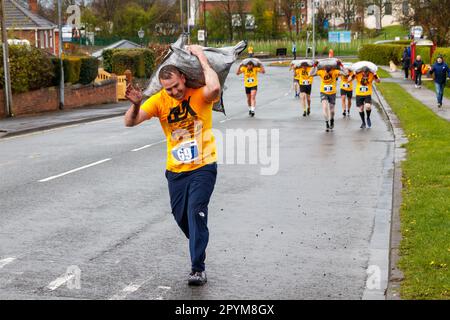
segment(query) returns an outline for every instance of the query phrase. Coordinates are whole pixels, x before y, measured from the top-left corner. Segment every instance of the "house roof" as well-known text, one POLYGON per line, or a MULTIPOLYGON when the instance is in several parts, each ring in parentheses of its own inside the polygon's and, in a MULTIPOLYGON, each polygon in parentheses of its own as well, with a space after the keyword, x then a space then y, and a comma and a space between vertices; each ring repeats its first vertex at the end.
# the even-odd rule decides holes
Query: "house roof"
POLYGON ((23 1, 15 0, 4 0, 5 12, 5 18, 6 28, 9 29, 21 30, 26 29, 56 29, 57 25, 30 11, 27 5, 23 1))
POLYGON ((140 48, 140 45, 128 40, 121 40, 108 46, 100 50, 96 51, 92 53, 92 56, 97 58, 101 58, 104 50, 113 49, 125 49, 140 48))

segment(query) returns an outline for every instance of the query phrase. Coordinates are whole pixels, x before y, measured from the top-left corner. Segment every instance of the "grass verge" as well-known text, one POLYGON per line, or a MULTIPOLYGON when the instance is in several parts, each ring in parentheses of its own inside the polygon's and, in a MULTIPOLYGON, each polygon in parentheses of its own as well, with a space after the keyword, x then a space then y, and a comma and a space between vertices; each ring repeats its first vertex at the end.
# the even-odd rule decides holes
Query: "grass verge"
POLYGON ((391 74, 383 69, 379 67, 377 71, 378 76, 381 78, 392 78, 391 74))
POLYGON ((400 211, 402 240, 400 248, 400 255, 399 266, 403 272, 405 277, 401 285, 401 299, 450 299, 450 146, 450 123, 434 114, 431 110, 415 99, 396 83, 382 83, 377 86, 398 117, 409 141, 405 146, 408 156, 402 165, 403 175, 403 201, 400 211))

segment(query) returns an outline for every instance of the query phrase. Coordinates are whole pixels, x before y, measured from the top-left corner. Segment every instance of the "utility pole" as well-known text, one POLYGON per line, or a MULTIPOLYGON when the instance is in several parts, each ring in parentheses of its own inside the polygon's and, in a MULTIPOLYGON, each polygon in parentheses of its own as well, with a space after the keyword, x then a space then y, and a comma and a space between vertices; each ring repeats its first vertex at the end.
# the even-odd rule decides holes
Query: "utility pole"
POLYGON ((205 36, 204 45, 206 48, 207 44, 207 35, 206 18, 206 0, 203 0, 203 12, 204 28, 204 38, 205 36))
POLYGON ((183 0, 180 0, 180 20, 181 30, 183 34, 185 32, 184 28, 183 13, 183 0))
POLYGON ((63 50, 62 23, 62 7, 61 0, 58 0, 58 23, 59 33, 58 31, 59 39, 59 48, 60 72, 61 76, 60 81, 60 97, 59 108, 62 110, 64 107, 64 76, 63 59, 62 52, 63 54, 63 50))
POLYGON ((1 0, 1 27, 2 31, 3 51, 4 76, 4 80, 5 106, 5 113, 8 117, 12 115, 12 109, 13 105, 12 96, 11 83, 9 63, 8 37, 6 28, 4 2, 5 1, 1 0))
POLYGON ((312 37, 313 35, 313 46, 312 59, 315 60, 316 43, 315 38, 315 1, 317 0, 312 0, 312 17, 313 31, 312 37))

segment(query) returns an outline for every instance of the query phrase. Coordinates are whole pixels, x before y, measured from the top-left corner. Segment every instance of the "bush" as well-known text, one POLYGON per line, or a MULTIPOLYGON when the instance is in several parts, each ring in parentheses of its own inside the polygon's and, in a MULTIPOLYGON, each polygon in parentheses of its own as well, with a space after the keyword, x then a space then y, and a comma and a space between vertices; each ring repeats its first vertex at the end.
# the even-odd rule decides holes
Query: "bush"
POLYGON ((97 58, 91 57, 82 57, 81 60, 81 65, 80 69, 79 82, 82 84, 88 84, 94 81, 96 78, 98 74, 98 67, 99 63, 97 58))
POLYGON ((68 82, 74 84, 79 82, 80 78, 81 62, 81 58, 77 57, 66 57, 63 59, 64 69, 64 82, 68 82))
POLYGON ((367 44, 362 46, 359 52, 358 56, 360 60, 370 61, 376 64, 383 65, 388 65, 391 60, 396 64, 399 64, 401 60, 404 46, 400 45, 389 45, 391 44, 381 45, 367 44))
MULTIPOLYGON (((9 46, 10 73, 11 75, 11 88, 13 93, 19 93, 44 87, 51 86, 54 75, 54 71, 51 59, 45 52, 40 49, 34 47, 18 45, 9 46)), ((3 55, 3 50, 0 50, 0 87, 3 88, 4 84, 3 55)))
POLYGON ((170 46, 167 44, 151 43, 153 44, 149 44, 149 48, 152 53, 154 57, 154 64, 153 68, 161 63, 163 58, 165 57, 169 50, 170 46))
POLYGON ((450 63, 450 48, 437 48, 433 55, 432 59, 432 63, 434 63, 436 61, 438 54, 442 54, 443 56, 444 61, 448 64, 450 63))
POLYGON ((110 73, 112 72, 112 58, 114 51, 113 49, 107 49, 102 52, 103 64, 103 66, 104 70, 110 73))
POLYGON ((112 72, 118 75, 123 75, 126 70, 130 70, 135 77, 141 78, 145 76, 145 65, 144 56, 142 51, 132 50, 118 50, 113 52, 112 59, 112 72))

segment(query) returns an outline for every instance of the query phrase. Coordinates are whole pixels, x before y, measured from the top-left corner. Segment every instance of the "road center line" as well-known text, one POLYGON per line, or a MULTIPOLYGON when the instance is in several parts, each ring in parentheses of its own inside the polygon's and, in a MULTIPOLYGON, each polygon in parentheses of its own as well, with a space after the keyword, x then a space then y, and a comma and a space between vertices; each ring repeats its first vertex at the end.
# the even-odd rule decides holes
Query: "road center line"
POLYGON ((73 278, 75 275, 72 274, 70 275, 65 274, 50 283, 46 288, 53 291, 73 278))
POLYGON ((131 284, 127 286, 119 293, 111 297, 109 300, 121 300, 125 299, 128 295, 137 291, 142 286, 147 282, 153 278, 150 278, 136 284, 131 283, 131 284))
POLYGON ((132 152, 136 152, 142 150, 156 145, 166 141, 167 140, 162 140, 158 142, 152 144, 146 145, 142 147, 131 150, 132 152))
POLYGON ((15 260, 17 259, 13 257, 8 257, 10 258, 7 258, 0 260, 0 269, 1 269, 15 260))
POLYGON ((39 180, 39 182, 45 182, 61 177, 78 171, 94 166, 111 160, 111 158, 107 158, 109 159, 106 159, 81 167, 65 172, 58 175, 39 180))

